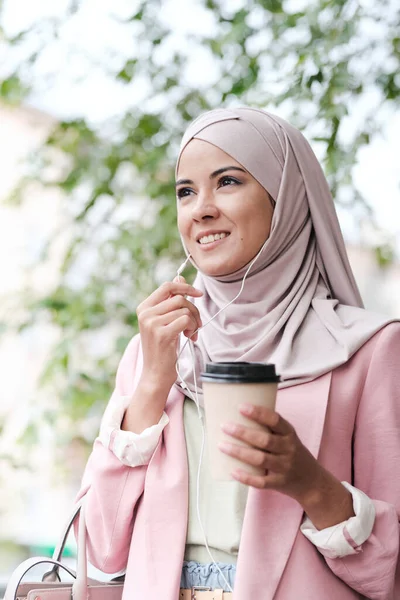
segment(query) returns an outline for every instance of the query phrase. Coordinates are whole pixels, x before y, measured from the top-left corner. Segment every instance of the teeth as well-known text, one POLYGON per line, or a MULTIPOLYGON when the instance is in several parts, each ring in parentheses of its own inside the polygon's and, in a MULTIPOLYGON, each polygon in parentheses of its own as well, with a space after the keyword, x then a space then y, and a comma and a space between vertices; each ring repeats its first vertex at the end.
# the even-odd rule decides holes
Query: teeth
POLYGON ((199 243, 201 244, 205 244, 210 243, 223 238, 227 237, 227 234, 224 232, 220 233, 218 233, 211 235, 205 236, 201 238, 200 237, 199 243))

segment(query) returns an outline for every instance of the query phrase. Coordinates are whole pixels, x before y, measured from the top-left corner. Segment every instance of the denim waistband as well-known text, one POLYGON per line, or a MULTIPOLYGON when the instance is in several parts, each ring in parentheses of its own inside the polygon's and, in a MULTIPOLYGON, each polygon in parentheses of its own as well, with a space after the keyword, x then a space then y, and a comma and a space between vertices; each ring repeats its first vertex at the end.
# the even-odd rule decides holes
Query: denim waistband
MULTIPOLYGON (((226 592, 231 591, 224 581, 216 565, 212 563, 205 564, 201 564, 194 561, 184 561, 182 570, 180 587, 186 589, 196 586, 203 586, 210 587, 213 589, 222 589, 226 592)), ((234 589, 234 583, 236 572, 236 565, 217 563, 224 576, 232 590, 234 589)))

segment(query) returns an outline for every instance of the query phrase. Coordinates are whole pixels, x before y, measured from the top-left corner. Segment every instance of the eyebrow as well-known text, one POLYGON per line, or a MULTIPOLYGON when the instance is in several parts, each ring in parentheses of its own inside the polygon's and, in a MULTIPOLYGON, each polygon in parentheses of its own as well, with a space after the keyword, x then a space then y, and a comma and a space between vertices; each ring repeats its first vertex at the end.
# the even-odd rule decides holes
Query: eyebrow
MULTIPOLYGON (((217 170, 210 174, 210 179, 213 179, 223 173, 227 171, 232 170, 240 171, 244 173, 246 173, 247 172, 243 169, 239 167, 235 166, 226 166, 228 167, 223 167, 217 170)), ((192 180, 188 179, 181 179, 176 182, 176 187, 183 184, 191 184, 195 183, 192 180)))

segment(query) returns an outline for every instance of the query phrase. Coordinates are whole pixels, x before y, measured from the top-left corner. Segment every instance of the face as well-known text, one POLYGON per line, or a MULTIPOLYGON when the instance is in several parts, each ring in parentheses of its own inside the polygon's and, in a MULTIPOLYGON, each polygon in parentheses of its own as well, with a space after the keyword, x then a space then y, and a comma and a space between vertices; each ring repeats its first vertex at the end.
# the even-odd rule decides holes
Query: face
POLYGON ((177 178, 178 218, 178 227, 186 247, 200 271, 207 275, 215 277, 233 273, 251 261, 269 236, 273 212, 272 203, 267 192, 252 175, 247 172, 242 165, 220 149, 205 141, 194 139, 186 146, 181 156, 177 178))

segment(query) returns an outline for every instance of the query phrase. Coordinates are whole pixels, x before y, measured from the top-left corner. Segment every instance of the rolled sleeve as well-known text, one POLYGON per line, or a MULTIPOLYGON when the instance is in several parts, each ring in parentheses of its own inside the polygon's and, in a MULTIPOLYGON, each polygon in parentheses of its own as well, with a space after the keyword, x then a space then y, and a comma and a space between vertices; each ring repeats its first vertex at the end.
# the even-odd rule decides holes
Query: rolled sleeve
POLYGON ((362 545, 370 537, 375 521, 375 507, 373 502, 365 493, 346 482, 342 482, 342 485, 351 493, 353 501, 353 508, 355 515, 347 520, 333 526, 321 530, 317 530, 309 518, 305 516, 300 529, 307 539, 317 547, 321 554, 332 559, 359 553, 362 549, 362 545))
POLYGON ((121 425, 124 414, 131 400, 131 396, 120 396, 113 399, 106 411, 103 418, 100 430, 99 438, 102 444, 107 448, 125 465, 132 467, 142 466, 148 464, 157 446, 164 427, 169 423, 169 419, 166 413, 164 412, 158 423, 147 428, 139 434, 121 429, 121 425))

